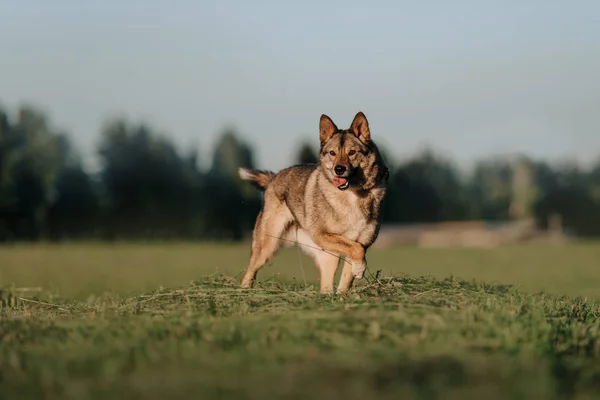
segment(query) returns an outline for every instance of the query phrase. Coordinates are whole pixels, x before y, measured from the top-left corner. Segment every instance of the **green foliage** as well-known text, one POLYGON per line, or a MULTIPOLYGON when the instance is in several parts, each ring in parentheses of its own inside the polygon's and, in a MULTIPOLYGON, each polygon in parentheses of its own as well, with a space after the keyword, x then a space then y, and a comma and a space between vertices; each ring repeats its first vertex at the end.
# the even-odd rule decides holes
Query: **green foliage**
POLYGON ((249 168, 254 168, 254 162, 251 148, 239 138, 237 134, 232 130, 226 130, 220 136, 214 148, 212 159, 212 165, 209 173, 215 175, 238 181, 238 168, 242 166, 249 168))
MULTIPOLYGON (((216 239, 239 240, 251 230, 261 204, 261 195, 252 187, 238 178, 238 167, 255 167, 253 148, 234 130, 228 128, 217 137, 208 169, 203 171, 196 149, 180 154, 168 136, 145 124, 135 124, 122 119, 110 120, 102 129, 97 152, 102 167, 98 175, 90 175, 85 171, 67 136, 53 128, 44 114, 31 106, 23 106, 12 116, 0 109, 0 241, 51 239, 216 239)), ((390 170, 389 191, 382 212, 383 222, 408 223, 479 219, 499 221, 534 217, 542 228, 558 215, 566 229, 581 236, 600 236, 600 163, 588 171, 569 166, 555 167, 526 158, 483 160, 476 165, 469 177, 463 177, 452 162, 429 150, 400 163, 385 157, 390 170)), ((317 151, 306 141, 299 146, 296 163, 318 163, 317 151)), ((383 153, 393 153, 392 149, 382 149, 383 153)))
POLYGON ((396 222, 434 222, 452 220, 462 220, 468 218, 466 194, 459 176, 452 163, 436 155, 431 151, 426 151, 406 162, 399 165, 392 171, 389 182, 389 193, 383 211, 385 219, 396 222))
POLYGON ((307 142, 303 142, 300 146, 296 158, 296 164, 317 164, 319 160, 318 156, 318 152, 311 144, 307 142))
POLYGON ((103 132, 99 152, 103 168, 102 173, 102 180, 108 205, 107 210, 107 234, 113 237, 122 235, 129 238, 144 237, 152 237, 163 232, 176 237, 187 236, 187 222, 192 217, 195 180, 200 179, 196 166, 191 164, 177 154, 173 144, 144 125, 134 125, 118 119, 107 125, 103 132))
POLYGON ((41 112, 29 106, 23 106, 13 122, 5 112, 0 112, 0 217, 3 223, 0 227, 0 239, 14 235, 21 238, 36 239, 43 235, 47 224, 47 211, 54 198, 54 187, 61 172, 69 163, 69 147, 66 137, 52 129, 41 112))
POLYGON ((505 220, 509 218, 509 209, 511 198, 511 191, 512 171, 511 166, 508 160, 493 159, 479 162, 475 167, 467 187, 468 196, 471 200, 471 208, 470 213, 475 219, 498 220, 505 220))

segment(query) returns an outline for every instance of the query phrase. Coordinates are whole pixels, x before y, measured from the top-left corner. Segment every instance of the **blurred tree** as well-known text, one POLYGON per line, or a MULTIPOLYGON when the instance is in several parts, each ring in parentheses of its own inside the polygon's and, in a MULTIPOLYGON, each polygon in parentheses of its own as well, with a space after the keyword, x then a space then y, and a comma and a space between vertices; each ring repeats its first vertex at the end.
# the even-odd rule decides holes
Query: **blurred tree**
POLYGON ((234 240, 240 240, 244 233, 252 229, 257 214, 260 208, 260 194, 246 182, 242 181, 238 176, 238 167, 254 168, 254 159, 252 150, 249 145, 243 142, 234 131, 229 129, 223 132, 217 140, 212 157, 212 164, 206 179, 202 192, 206 194, 204 220, 208 236, 234 240))
POLYGON ((383 215, 386 220, 397 222, 431 222, 447 220, 461 220, 467 217, 467 204, 462 185, 457 172, 450 162, 441 158, 428 150, 409 161, 400 165, 391 173, 387 198, 383 210, 383 215))
POLYGON ((48 225, 49 237, 54 240, 92 238, 98 237, 100 228, 99 226, 100 206, 97 192, 89 175, 83 169, 79 163, 67 167, 61 172, 56 185, 56 197, 48 212, 48 225))
POLYGON ((15 155, 15 149, 17 142, 16 132, 11 124, 8 116, 4 110, 0 109, 0 240, 5 240, 13 236, 15 227, 15 220, 14 216, 17 210, 18 204, 15 192, 12 173, 15 155))
MULTIPOLYGON (((158 135, 145 125, 134 125, 122 120, 115 120, 106 125, 102 133, 102 139, 98 152, 103 166, 102 177, 108 202, 110 231, 115 235, 123 235, 129 237, 175 237, 188 235, 189 230, 189 220, 193 215, 194 187, 198 172, 192 161, 180 157, 172 144, 166 139, 158 135)), ((195 161, 195 155, 190 159, 195 161)))
MULTIPOLYGON (((197 151, 180 155, 172 143, 150 127, 117 119, 106 124, 102 130, 98 151, 102 167, 98 177, 87 174, 66 136, 51 127, 45 115, 31 106, 19 108, 13 118, 0 108, 0 240, 53 238, 58 240, 84 237, 127 238, 183 238, 240 239, 252 229, 261 201, 261 194, 237 176, 239 166, 255 168, 252 148, 232 129, 225 130, 216 141, 210 167, 206 173, 199 169, 197 151)), ((589 170, 581 170, 576 164, 555 166, 525 158, 485 160, 477 163, 468 180, 464 181, 451 162, 430 151, 426 151, 397 166, 383 154, 390 173, 388 192, 382 209, 384 222, 429 222, 473 218, 491 220, 507 220, 511 215, 516 218, 535 217, 542 227, 557 215, 564 226, 581 235, 600 235, 600 160, 589 170)), ((297 163, 318 163, 318 152, 308 143, 303 143, 297 151, 297 163)))
POLYGON ((591 188, 591 192, 593 197, 596 202, 600 204, 600 159, 599 159, 592 168, 589 175, 589 184, 591 188))
POLYGON ((30 106, 23 106, 18 110, 16 121, 12 124, 5 112, 0 113, 0 212, 3 222, 0 234, 5 239, 12 236, 34 240, 43 236, 46 225, 47 211, 55 195, 55 183, 62 170, 69 161, 70 149, 66 136, 51 129, 44 114, 30 106))
POLYGON ((509 160, 497 159, 483 161, 477 162, 470 178, 467 183, 467 196, 469 199, 469 208, 468 213, 470 217, 475 219, 496 220, 505 220, 509 218, 509 213, 512 190, 512 168, 509 160))
POLYGON ((217 141, 213 152, 212 163, 209 173, 215 176, 226 176, 234 179, 238 182, 238 167, 254 168, 254 163, 252 149, 238 137, 237 133, 231 129, 226 129, 219 137, 217 141))
POLYGON ((440 218, 440 213, 441 203, 432 186, 425 181, 411 177, 410 173, 407 168, 401 166, 391 173, 388 183, 388 192, 382 206, 382 218, 384 222, 406 223, 427 222, 438 221, 440 218))
POLYGON ((298 150, 296 158, 296 164, 316 164, 319 162, 318 153, 309 143, 305 142, 301 144, 298 150))
POLYGON ((595 202, 588 188, 577 185, 562 185, 543 196, 536 204, 535 207, 535 213, 542 226, 547 226, 549 218, 558 214, 561 218, 563 226, 575 234, 585 236, 596 236, 600 235, 600 204, 595 202))
POLYGON ((511 203, 509 209, 512 218, 519 220, 531 218, 533 213, 533 207, 537 199, 539 192, 534 174, 534 167, 532 161, 525 157, 519 157, 514 164, 512 178, 512 186, 511 203))
POLYGON ((541 194, 534 207, 536 218, 542 227, 546 227, 550 218, 555 215, 559 215, 564 227, 579 235, 586 236, 600 236, 600 202, 594 197, 594 183, 595 169, 593 168, 588 172, 580 170, 577 165, 571 164, 556 168, 551 173, 551 179, 547 176, 542 186, 541 194))

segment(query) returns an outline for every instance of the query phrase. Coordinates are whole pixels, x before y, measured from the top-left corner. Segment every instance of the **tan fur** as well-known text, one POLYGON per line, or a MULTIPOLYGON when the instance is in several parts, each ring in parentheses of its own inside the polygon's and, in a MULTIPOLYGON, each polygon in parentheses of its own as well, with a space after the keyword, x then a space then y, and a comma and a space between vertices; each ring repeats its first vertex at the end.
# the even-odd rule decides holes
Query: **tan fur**
POLYGON ((337 291, 342 292, 350 288, 355 278, 362 279, 366 266, 366 252, 376 239, 380 228, 379 214, 381 203, 385 195, 388 171, 375 144, 371 139, 368 122, 363 112, 358 112, 348 130, 339 130, 328 116, 322 115, 320 121, 320 156, 318 165, 296 165, 285 169, 276 174, 266 171, 239 169, 241 179, 250 181, 264 192, 264 205, 255 224, 250 262, 242 281, 242 287, 251 288, 256 277, 257 271, 275 255, 278 249, 295 241, 302 249, 313 257, 320 272, 320 289, 322 293, 333 293, 334 279, 341 255, 347 257, 351 264, 345 263, 337 291))
POLYGON ((275 174, 269 171, 251 170, 243 169, 243 168, 239 170, 239 174, 240 178, 244 180, 249 181, 253 184, 260 189, 264 189, 269 183, 273 178, 275 174))

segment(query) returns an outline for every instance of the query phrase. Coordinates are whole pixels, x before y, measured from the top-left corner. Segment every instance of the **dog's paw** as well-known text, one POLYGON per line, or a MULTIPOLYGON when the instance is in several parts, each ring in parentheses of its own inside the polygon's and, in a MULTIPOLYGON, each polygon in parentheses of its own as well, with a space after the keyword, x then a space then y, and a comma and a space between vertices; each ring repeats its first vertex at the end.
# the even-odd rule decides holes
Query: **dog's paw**
POLYGON ((367 267, 366 260, 363 259, 361 262, 353 262, 352 265, 352 273, 355 279, 362 279, 366 270, 367 267))

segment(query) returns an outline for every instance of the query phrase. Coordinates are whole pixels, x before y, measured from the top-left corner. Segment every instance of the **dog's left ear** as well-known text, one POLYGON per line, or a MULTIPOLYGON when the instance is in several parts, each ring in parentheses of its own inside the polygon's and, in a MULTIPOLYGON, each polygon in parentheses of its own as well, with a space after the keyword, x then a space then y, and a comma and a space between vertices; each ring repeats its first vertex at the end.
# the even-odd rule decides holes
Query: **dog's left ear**
POLYGON ((370 139, 370 131, 367 119, 363 112, 358 112, 355 117, 352 123, 350 128, 352 132, 356 135, 356 137, 364 143, 369 145, 370 139))

